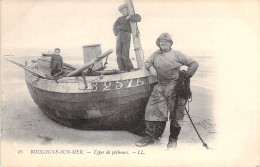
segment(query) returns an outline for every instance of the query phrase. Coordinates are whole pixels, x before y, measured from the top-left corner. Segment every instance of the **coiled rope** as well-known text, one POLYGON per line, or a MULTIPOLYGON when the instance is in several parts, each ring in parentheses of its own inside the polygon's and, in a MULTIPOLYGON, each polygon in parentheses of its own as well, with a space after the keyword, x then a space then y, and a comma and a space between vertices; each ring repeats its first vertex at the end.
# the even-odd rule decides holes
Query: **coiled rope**
POLYGON ((188 101, 188 110, 185 106, 185 110, 188 116, 190 121, 198 136, 203 144, 203 147, 207 147, 205 148, 209 149, 208 145, 204 142, 198 131, 193 122, 189 114, 189 104, 192 100, 192 93, 190 89, 190 78, 184 73, 186 72, 182 70, 181 72, 180 70, 179 79, 178 77, 177 83, 175 87, 176 93, 176 99, 174 109, 175 112, 178 107, 178 103, 179 97, 182 98, 183 98, 188 101))

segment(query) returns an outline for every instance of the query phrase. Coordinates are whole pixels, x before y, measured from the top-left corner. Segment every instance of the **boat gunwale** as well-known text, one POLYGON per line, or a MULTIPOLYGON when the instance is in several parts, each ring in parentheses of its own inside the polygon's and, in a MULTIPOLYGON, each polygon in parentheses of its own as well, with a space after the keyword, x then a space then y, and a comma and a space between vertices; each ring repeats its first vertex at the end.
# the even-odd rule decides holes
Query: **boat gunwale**
MULTIPOLYGON (((83 77, 64 77, 56 81, 57 80, 52 80, 48 79, 40 78, 27 71, 25 71, 25 80, 34 87, 36 87, 43 90, 52 92, 67 93, 96 93, 101 91, 93 91, 89 89, 82 89, 81 90, 80 85, 84 85, 83 77)), ((144 78, 148 78, 148 84, 146 82, 145 85, 148 85, 157 82, 156 78, 150 76, 149 72, 146 70, 138 70, 138 71, 116 74, 99 76, 86 76, 86 81, 90 84, 94 82, 101 83, 117 81, 122 81, 132 79, 144 78)), ((140 84, 139 86, 135 86, 137 87, 141 86, 140 84)), ((126 89, 128 88, 124 88, 122 89, 126 89)), ((112 91, 116 91, 118 90, 114 90, 112 91)), ((104 91, 102 92, 106 92, 108 91, 104 91)))
MULTIPOLYGON (((144 69, 141 70, 138 70, 130 72, 121 73, 117 74, 110 74, 102 75, 102 78, 98 81, 100 82, 113 81, 124 80, 134 78, 140 78, 144 77, 155 78, 151 76, 148 70, 144 69), (112 76, 114 77, 111 77, 112 76)), ((63 77, 57 80, 58 83, 73 83, 79 81, 83 81, 83 80, 82 76, 77 76, 75 77, 63 77)), ((40 80, 44 80, 55 81, 47 78, 40 78, 32 74, 32 73, 25 70, 25 73, 30 74, 31 77, 39 78, 40 80)), ((86 80, 93 80, 93 81, 100 77, 101 76, 86 76, 86 80)))

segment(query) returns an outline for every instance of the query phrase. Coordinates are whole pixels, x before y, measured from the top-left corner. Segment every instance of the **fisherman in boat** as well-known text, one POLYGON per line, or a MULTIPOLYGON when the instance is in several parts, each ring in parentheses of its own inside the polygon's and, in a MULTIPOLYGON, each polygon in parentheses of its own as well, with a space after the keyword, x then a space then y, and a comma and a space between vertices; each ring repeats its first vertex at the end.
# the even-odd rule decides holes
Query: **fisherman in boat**
POLYGON ((120 70, 123 71, 133 71, 134 69, 133 65, 129 57, 129 53, 131 38, 131 32, 130 21, 136 22, 140 22, 141 21, 141 17, 139 14, 129 15, 128 16, 128 11, 127 6, 128 5, 124 4, 118 7, 120 8, 118 9, 122 15, 122 16, 117 19, 113 26, 113 30, 116 37, 117 36, 116 46, 117 62, 120 70))
POLYGON ((33 65, 31 65, 33 69, 38 69, 38 62, 37 64, 36 60, 31 60, 32 64, 33 65))
POLYGON ((173 42, 170 34, 166 33, 162 33, 156 41, 156 44, 160 49, 153 53, 150 57, 145 63, 145 68, 150 71, 150 75, 157 77, 158 83, 154 88, 146 107, 145 114, 146 127, 145 132, 145 137, 136 143, 137 146, 142 147, 151 144, 156 140, 159 140, 164 131, 166 123, 168 119, 168 111, 170 114, 170 134, 168 143, 166 148, 176 148, 178 136, 180 132, 182 127, 186 103, 187 103, 187 100, 182 98, 178 98, 177 105, 175 109, 176 95, 176 87, 177 80, 180 74, 180 68, 183 64, 189 68, 184 73, 184 77, 191 78, 194 74, 199 66, 197 62, 178 51, 171 49, 173 42))
POLYGON ((62 67, 63 69, 63 63, 62 56, 60 54, 60 49, 58 48, 56 48, 51 58, 50 65, 51 72, 51 76, 57 77, 63 74, 64 73, 62 67))

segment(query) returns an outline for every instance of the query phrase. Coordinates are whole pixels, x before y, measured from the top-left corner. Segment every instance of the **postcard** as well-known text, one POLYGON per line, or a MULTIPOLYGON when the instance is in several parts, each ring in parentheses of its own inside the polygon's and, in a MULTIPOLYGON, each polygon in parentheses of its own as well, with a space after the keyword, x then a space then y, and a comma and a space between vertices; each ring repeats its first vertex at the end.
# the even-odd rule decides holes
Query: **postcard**
POLYGON ((165 0, 161 1, 157 0, 102 0, 98 1, 86 0, 1 0, 1 166, 145 166, 260 166, 260 162, 259 65, 259 1, 255 0, 224 1, 210 0, 165 0))

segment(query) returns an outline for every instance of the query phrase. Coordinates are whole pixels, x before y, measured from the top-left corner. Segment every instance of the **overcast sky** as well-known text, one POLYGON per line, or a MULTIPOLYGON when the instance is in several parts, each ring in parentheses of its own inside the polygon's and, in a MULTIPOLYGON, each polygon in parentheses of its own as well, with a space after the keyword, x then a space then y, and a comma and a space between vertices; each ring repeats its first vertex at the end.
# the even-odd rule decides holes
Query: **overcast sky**
MULTIPOLYGON (((98 43, 102 44, 102 51, 109 49, 115 49, 116 39, 113 33, 112 27, 115 21, 120 15, 117 8, 125 1, 121 0, 91 1, 81 0, 72 1, 58 0, 42 0, 34 1, 28 0, 12 1, 2 0, 1 21, 1 49, 2 54, 14 54, 18 56, 34 56, 44 51, 52 50, 57 47, 61 48, 62 52, 65 56, 82 56, 82 46, 85 45, 98 43)), ((238 48, 250 45, 244 51, 257 48, 258 40, 258 16, 259 6, 256 1, 238 1, 235 3, 230 3, 218 1, 159 1, 134 0, 135 11, 142 16, 142 21, 138 24, 141 34, 141 41, 146 58, 156 49, 155 40, 162 32, 168 32, 172 35, 174 43, 173 47, 185 53, 195 56, 199 55, 204 56, 220 56, 219 52, 230 49, 229 47, 238 48)), ((133 44, 131 44, 132 49, 133 51, 133 44)))

